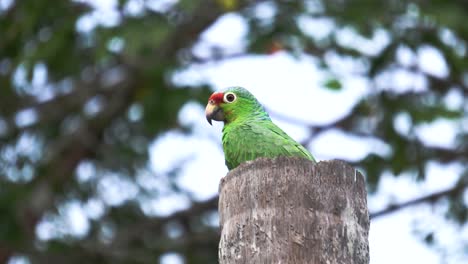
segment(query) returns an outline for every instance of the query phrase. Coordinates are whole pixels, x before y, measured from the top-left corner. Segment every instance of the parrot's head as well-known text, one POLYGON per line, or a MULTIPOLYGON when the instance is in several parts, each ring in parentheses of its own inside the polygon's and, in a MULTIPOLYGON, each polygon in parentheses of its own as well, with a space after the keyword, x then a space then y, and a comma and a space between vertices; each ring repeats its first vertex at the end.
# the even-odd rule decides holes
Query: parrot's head
POLYGON ((222 121, 226 123, 230 123, 236 120, 245 120, 245 119, 258 117, 270 119, 264 109, 254 96, 247 90, 241 87, 230 87, 225 90, 213 93, 209 99, 205 111, 207 120, 211 125, 213 120, 218 121, 222 121))

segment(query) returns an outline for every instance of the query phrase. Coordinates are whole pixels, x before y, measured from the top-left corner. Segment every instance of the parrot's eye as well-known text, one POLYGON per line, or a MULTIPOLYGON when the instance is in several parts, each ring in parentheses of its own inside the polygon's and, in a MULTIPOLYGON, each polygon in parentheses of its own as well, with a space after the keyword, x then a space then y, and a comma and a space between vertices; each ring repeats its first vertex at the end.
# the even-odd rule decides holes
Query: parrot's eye
POLYGON ((236 99, 236 95, 233 93, 226 93, 224 97, 224 102, 229 103, 231 103, 235 101, 236 99))

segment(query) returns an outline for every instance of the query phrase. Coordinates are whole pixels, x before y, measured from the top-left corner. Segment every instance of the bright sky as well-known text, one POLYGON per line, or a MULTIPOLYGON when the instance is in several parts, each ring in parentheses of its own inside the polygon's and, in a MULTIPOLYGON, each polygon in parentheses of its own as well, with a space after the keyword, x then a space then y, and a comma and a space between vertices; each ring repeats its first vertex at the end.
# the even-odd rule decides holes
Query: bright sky
MULTIPOLYGON (((267 108, 310 124, 327 124, 347 114, 357 101, 368 94, 370 83, 358 74, 362 66, 360 62, 345 60, 329 54, 327 60, 336 69, 334 73, 344 85, 341 91, 332 91, 321 87, 330 75, 317 68, 315 59, 310 57, 294 58, 287 54, 280 52, 273 55, 235 58, 228 61, 193 66, 176 74, 173 79, 178 83, 193 85, 207 80, 217 89, 238 85, 248 88, 267 108)), ((182 124, 193 128, 193 135, 188 136, 178 132, 169 132, 157 138, 150 147, 152 175, 143 173, 138 177, 138 185, 164 193, 169 185, 168 179, 162 176, 179 164, 183 164, 177 182, 200 201, 217 195, 219 179, 227 173, 221 146, 221 124, 217 122, 209 127, 204 115, 204 106, 191 101, 180 110, 179 119, 182 124)), ((462 234, 463 239, 468 240, 468 229, 458 230, 433 213, 439 209, 426 206, 416 206, 372 221, 370 233, 370 250, 371 264, 402 263, 442 263, 441 255, 421 242, 416 231, 429 227, 443 230, 437 236, 446 245, 450 245, 455 249, 460 243, 452 239, 455 233, 462 234)), ((461 169, 460 165, 443 166, 434 163, 429 166, 427 180, 417 183, 412 176, 396 178, 389 174, 382 178, 378 194, 369 197, 369 206, 371 211, 384 208, 391 202, 400 202, 452 186, 455 182, 461 169)), ((59 210, 72 234, 79 236, 85 235, 89 227, 89 219, 97 218, 104 213, 104 204, 117 205, 137 195, 136 186, 130 181, 120 181, 118 175, 107 175, 97 184, 101 194, 83 205, 71 202, 59 210)), ((370 138, 366 139, 350 136, 336 130, 332 130, 320 136, 307 147, 318 160, 337 159, 358 160, 373 152, 384 155, 390 148, 378 140, 370 138)), ((231 54, 242 50, 247 29, 245 22, 239 15, 227 14, 205 33, 194 49, 199 56, 206 56, 211 46, 223 46, 231 54)), ((424 47, 415 54, 403 48, 398 54, 400 62, 408 64, 420 64, 426 72, 439 76, 447 75, 447 66, 437 50, 430 47, 424 47)), ((432 123, 417 127, 417 136, 429 144, 445 147, 454 146, 457 124, 448 120, 438 120, 432 123)), ((143 211, 148 214, 163 216, 187 207, 190 203, 186 197, 168 193, 164 198, 158 197, 141 201, 143 211)), ((90 1, 99 10, 79 20, 77 27, 81 32, 89 31, 98 23, 110 26, 119 22, 112 10, 115 2, 111 0, 90 1)), ((382 89, 389 89, 385 85, 391 79, 399 91, 424 89, 425 79, 406 72, 396 71, 381 77, 376 84, 382 89)), ((371 53, 377 52, 389 40, 385 32, 378 32, 372 40, 358 39, 350 29, 341 29, 339 41, 362 48, 371 53)), ((300 25, 310 36, 319 37, 330 33, 334 27, 332 22, 323 19, 315 20, 300 18, 300 25)), ((301 141, 308 135, 304 127, 288 123, 272 114, 273 120, 296 140, 301 141)), ((55 224, 54 219, 41 223, 37 231, 39 236, 44 239, 50 238, 55 224)), ((93 177, 94 173, 92 166, 83 163, 78 170, 78 180, 85 181, 93 177)), ((395 119, 395 125, 403 134, 409 128, 409 118, 403 114, 395 119)), ((168 254, 163 257, 163 264, 178 264, 184 261, 176 254, 168 254)), ((448 251, 447 259, 450 264, 466 263, 466 259, 448 251)), ((259 16, 268 18, 272 11, 267 5, 258 9, 259 16)), ((156 9, 164 9, 169 1, 147 1, 156 9)), ((132 1, 126 12, 138 13, 140 1, 132 1)), ((464 104, 460 96, 454 95, 448 99, 449 105, 464 104)))

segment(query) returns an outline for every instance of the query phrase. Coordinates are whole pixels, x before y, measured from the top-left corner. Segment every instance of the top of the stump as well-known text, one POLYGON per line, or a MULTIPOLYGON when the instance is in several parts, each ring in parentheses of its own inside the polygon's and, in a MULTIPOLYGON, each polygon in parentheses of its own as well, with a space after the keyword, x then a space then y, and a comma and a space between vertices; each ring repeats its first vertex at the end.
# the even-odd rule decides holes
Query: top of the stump
POLYGON ((281 168, 285 167, 296 168, 313 167, 317 167, 321 170, 338 172, 336 171, 348 172, 346 173, 341 173, 342 176, 350 174, 350 170, 354 172, 353 182, 360 181, 364 182, 364 178, 361 173, 356 170, 351 165, 344 161, 335 159, 333 160, 319 161, 321 162, 316 163, 310 160, 304 158, 294 157, 286 157, 266 158, 262 157, 251 161, 244 162, 234 169, 228 172, 226 176, 222 178, 220 183, 219 190, 223 189, 224 184, 232 178, 237 177, 240 175, 249 174, 250 171, 257 170, 261 170, 265 168, 273 168, 277 167, 281 168))

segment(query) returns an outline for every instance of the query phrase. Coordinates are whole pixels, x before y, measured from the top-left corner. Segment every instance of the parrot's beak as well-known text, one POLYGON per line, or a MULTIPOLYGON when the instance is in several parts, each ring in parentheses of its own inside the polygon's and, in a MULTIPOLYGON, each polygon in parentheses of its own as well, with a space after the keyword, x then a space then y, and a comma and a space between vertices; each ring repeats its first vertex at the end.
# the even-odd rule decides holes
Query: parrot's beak
POLYGON ((219 121, 224 121, 224 114, 221 108, 212 100, 210 100, 207 105, 205 111, 206 118, 209 124, 212 125, 212 120, 219 121))

